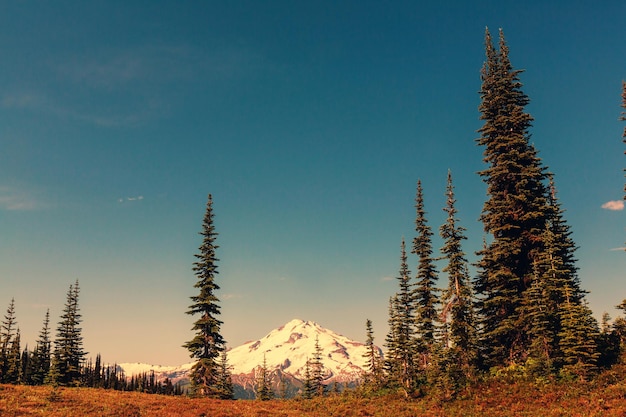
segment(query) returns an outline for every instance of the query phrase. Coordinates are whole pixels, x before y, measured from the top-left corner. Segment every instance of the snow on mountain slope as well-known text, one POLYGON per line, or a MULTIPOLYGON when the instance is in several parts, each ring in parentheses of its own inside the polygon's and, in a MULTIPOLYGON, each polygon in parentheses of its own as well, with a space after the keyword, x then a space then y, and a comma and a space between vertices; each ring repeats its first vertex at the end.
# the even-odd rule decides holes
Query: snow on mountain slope
POLYGON ((169 366, 153 365, 142 363, 121 363, 116 365, 122 370, 127 378, 145 373, 149 374, 153 370, 158 380, 161 381, 166 378, 169 378, 174 383, 175 383, 182 379, 186 378, 193 364, 194 363, 189 363, 178 366, 169 366))
MULTIPOLYGON (((323 327, 312 321, 294 319, 277 329, 273 330, 261 339, 249 342, 234 348, 227 352, 227 357, 235 383, 245 387, 254 385, 257 372, 263 364, 264 356, 268 371, 288 374, 300 380, 304 379, 307 359, 312 359, 315 352, 315 344, 317 338, 322 354, 322 361, 325 373, 324 378, 326 383, 336 382, 341 383, 350 383, 360 379, 367 364, 365 356, 367 349, 363 343, 357 342, 323 327)), ((189 363, 178 366, 163 366, 140 363, 121 363, 116 365, 129 377, 154 371, 159 382, 168 377, 174 383, 186 379, 193 363, 189 363)))
POLYGON ((304 372, 307 359, 312 359, 315 352, 316 337, 321 349, 326 381, 344 382, 359 379, 367 365, 365 356, 367 349, 363 343, 353 341, 346 337, 324 328, 314 322, 295 319, 272 331, 259 340, 249 342, 228 351, 228 361, 232 368, 232 374, 248 374, 263 364, 264 356, 268 370, 278 369, 300 379, 304 378, 304 372))

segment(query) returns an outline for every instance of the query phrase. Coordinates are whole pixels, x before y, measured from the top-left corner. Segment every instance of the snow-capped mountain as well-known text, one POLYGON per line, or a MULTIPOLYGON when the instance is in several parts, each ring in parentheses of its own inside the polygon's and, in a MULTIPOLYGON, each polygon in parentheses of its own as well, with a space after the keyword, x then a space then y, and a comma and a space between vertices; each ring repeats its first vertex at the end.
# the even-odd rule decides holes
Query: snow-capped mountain
POLYGON ((317 339, 322 353, 322 359, 327 381, 348 382, 360 378, 366 365, 366 345, 324 328, 314 322, 294 319, 258 340, 249 342, 228 351, 228 362, 232 367, 232 374, 246 374, 263 365, 264 355, 268 370, 278 369, 299 379, 304 378, 304 372, 307 360, 313 358, 317 339))
MULTIPOLYGON (((324 384, 336 382, 342 384, 352 384, 360 379, 367 365, 366 354, 367 348, 363 343, 357 342, 323 327, 312 321, 294 319, 269 333, 261 339, 249 342, 234 348, 227 352, 228 362, 231 368, 237 398, 251 398, 256 384, 256 376, 265 360, 266 368, 274 377, 276 385, 282 377, 289 385, 292 393, 296 391, 305 374, 306 361, 314 357, 316 340, 322 353, 322 361, 324 369, 324 384)), ((169 367, 124 363, 118 365, 127 376, 154 371, 158 379, 170 378, 174 383, 185 379, 193 363, 186 364, 179 367, 169 367)))

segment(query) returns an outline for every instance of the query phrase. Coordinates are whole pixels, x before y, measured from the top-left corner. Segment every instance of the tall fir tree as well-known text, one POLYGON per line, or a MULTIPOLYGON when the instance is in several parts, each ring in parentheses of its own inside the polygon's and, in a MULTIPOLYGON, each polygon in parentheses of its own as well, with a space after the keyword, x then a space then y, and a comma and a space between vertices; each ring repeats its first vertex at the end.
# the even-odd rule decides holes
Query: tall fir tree
POLYGON ((0 382, 7 383, 13 378, 9 373, 10 348, 15 336, 17 323, 15 313, 15 300, 12 298, 5 314, 4 319, 0 325, 0 382))
POLYGON ((480 253, 479 274, 475 283, 476 293, 482 297, 478 305, 481 318, 481 343, 489 348, 485 350, 484 365, 489 366, 516 363, 525 358, 529 343, 528 336, 524 331, 526 320, 522 306, 524 293, 531 285, 534 278, 534 259, 542 249, 542 238, 549 212, 545 182, 547 175, 535 149, 529 142, 529 130, 533 119, 524 109, 530 100, 522 91, 519 76, 522 71, 513 69, 504 36, 500 30, 498 52, 495 48, 490 33, 486 29, 486 61, 481 72, 481 103, 479 108, 484 125, 479 131, 481 136, 476 142, 484 148, 484 162, 489 166, 479 173, 487 185, 488 198, 483 207, 481 218, 485 231, 493 238, 480 253))
POLYGON ((69 287, 61 320, 58 324, 56 336, 54 344, 54 366, 58 369, 50 370, 54 375, 58 375, 57 381, 60 385, 71 386, 81 385, 81 369, 84 359, 87 354, 83 348, 82 328, 80 326, 82 319, 79 307, 79 296, 80 292, 79 283, 77 279, 74 284, 69 287))
POLYGON ((201 232, 203 241, 196 256, 197 260, 194 264, 193 270, 198 280, 194 286, 200 294, 190 297, 193 302, 186 314, 201 316, 195 322, 192 328, 196 333, 194 338, 183 345, 190 351, 190 356, 198 361, 191 367, 190 378, 192 389, 195 395, 219 398, 220 394, 218 387, 219 377, 219 368, 218 359, 221 353, 225 348, 225 342, 220 332, 222 322, 217 317, 220 313, 219 300, 215 293, 220 288, 215 280, 218 273, 216 251, 218 247, 215 242, 218 234, 215 230, 214 224, 213 203, 212 195, 209 194, 201 232))
POLYGON ((444 291, 441 298, 442 309, 441 318, 448 326, 447 336, 444 342, 444 354, 455 358, 452 362, 468 376, 473 373, 477 358, 477 338, 473 298, 470 279, 468 272, 468 262, 462 249, 462 243, 466 238, 464 233, 466 229, 458 224, 456 204, 451 171, 448 172, 446 191, 447 202, 444 210, 447 214, 447 220, 440 228, 440 235, 444 242, 441 252, 446 263, 442 271, 448 275, 448 286, 444 291))
POLYGON ((416 276, 416 285, 414 289, 414 298, 416 305, 416 350, 421 357, 416 365, 426 368, 428 364, 431 350, 434 345, 437 322, 438 291, 436 287, 438 276, 432 249, 432 237, 433 233, 427 221, 421 181, 418 180, 416 195, 416 210, 415 229, 417 234, 413 241, 412 253, 418 256, 418 266, 416 276))
MULTIPOLYGON (((622 121, 626 121, 626 81, 622 81, 622 108, 624 109, 621 114, 620 119, 622 121)), ((626 144, 626 127, 624 127, 622 138, 623 143, 626 144)), ((623 198, 626 202, 626 182, 625 180, 624 189, 624 194, 623 198)), ((625 178, 626 176, 626 168, 622 169, 625 173, 625 178)), ((624 249, 626 252, 626 243, 624 249)), ((626 151, 625 149, 624 153, 626 156, 626 151)))
MULTIPOLYGON (((622 121, 626 121, 626 81, 622 81, 622 108, 625 110, 621 112, 620 120, 622 121)), ((623 132, 622 136, 623 140, 622 140, 625 145, 626 143, 626 128, 625 126, 623 132)), ((626 183, 625 181, 624 190, 624 195, 623 199, 626 200, 626 183)), ((625 156, 626 154, 626 149, 624 152, 625 156)), ((626 167, 624 170, 625 174, 626 172, 626 167)), ((626 178, 626 173, 625 176, 626 178)), ((625 249, 626 251, 626 246, 625 249)))

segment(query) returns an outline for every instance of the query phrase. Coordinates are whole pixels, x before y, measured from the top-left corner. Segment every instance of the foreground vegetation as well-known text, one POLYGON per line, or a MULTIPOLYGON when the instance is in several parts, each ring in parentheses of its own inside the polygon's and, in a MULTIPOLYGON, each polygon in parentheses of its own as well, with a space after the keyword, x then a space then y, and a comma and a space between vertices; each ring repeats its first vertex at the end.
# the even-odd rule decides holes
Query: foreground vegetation
POLYGON ((36 416, 44 415, 52 417, 71 416, 200 416, 224 417, 245 416, 395 416, 561 416, 626 416, 626 367, 620 365, 603 373, 592 382, 552 383, 543 385, 527 382, 494 378, 466 391, 453 401, 442 401, 434 395, 411 400, 395 394, 375 396, 363 396, 354 391, 306 400, 234 401, 203 398, 178 397, 88 388, 72 388, 44 386, 0 385, 0 416, 36 416))

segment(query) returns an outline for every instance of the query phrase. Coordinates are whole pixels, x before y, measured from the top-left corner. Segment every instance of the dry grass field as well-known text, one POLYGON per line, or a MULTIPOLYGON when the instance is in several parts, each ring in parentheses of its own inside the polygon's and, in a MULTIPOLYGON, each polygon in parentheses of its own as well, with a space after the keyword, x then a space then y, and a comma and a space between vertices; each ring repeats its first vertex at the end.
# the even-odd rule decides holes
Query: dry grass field
POLYGON ((353 394, 332 396, 310 400, 276 400, 264 402, 249 400, 227 401, 166 396, 83 388, 61 388, 0 385, 0 416, 48 416, 52 417, 71 416, 153 416, 260 417, 279 416, 283 417, 302 416, 320 417, 333 416, 339 417, 350 416, 413 417, 418 416, 536 416, 626 416, 626 380, 610 375, 602 380, 591 383, 562 384, 540 387, 523 383, 490 383, 465 394, 462 398, 452 401, 440 401, 434 398, 426 398, 410 400, 395 396, 363 398, 353 394))

